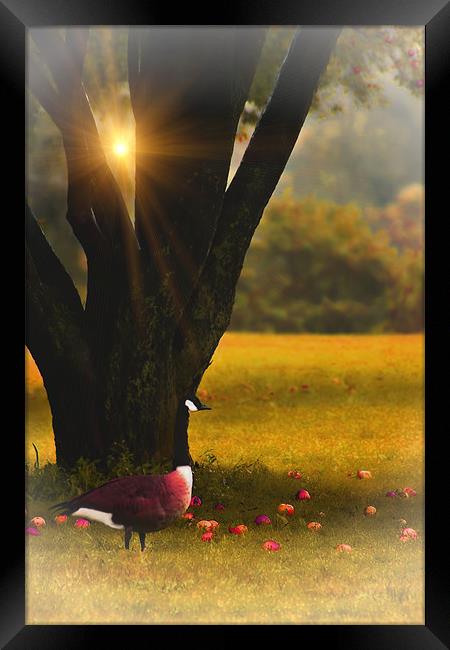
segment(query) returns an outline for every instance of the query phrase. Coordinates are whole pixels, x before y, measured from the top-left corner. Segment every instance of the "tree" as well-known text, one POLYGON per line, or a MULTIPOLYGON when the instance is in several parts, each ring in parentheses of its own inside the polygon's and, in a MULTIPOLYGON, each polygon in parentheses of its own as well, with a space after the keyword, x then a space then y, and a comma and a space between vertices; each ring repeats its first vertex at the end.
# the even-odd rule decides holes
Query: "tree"
MULTIPOLYGON (((30 89, 61 132, 67 166, 67 218, 86 255, 88 275, 85 308, 71 279, 47 241, 30 207, 26 208, 26 249, 28 312, 27 345, 42 374, 52 413, 58 464, 71 466, 81 457, 104 460, 114 442, 124 442, 138 458, 164 460, 172 457, 177 406, 186 393, 195 391, 230 320, 236 285, 247 249, 267 203, 276 186, 313 101, 320 76, 325 69, 340 30, 332 29, 300 29, 294 33, 272 92, 230 186, 226 186, 234 139, 246 104, 264 40, 264 29, 130 28, 128 43, 128 80, 136 127, 136 190, 134 227, 104 152, 82 78, 89 31, 77 28, 33 33, 39 56, 33 59, 30 89)), ((187 430, 176 444, 188 448, 187 430)))

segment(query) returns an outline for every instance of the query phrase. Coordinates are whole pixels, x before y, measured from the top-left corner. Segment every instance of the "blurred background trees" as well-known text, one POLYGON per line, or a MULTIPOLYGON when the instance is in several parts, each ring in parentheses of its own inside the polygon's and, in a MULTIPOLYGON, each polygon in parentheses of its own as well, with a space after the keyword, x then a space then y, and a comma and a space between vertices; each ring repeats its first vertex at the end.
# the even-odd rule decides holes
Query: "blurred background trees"
MULTIPOLYGON (((389 28, 343 29, 335 54, 324 74, 311 111, 277 189, 264 214, 247 255, 238 289, 230 329, 290 332, 339 332, 420 331, 423 326, 423 29, 389 28)), ((92 28, 83 76, 109 163, 123 191, 130 214, 134 212, 134 155, 117 156, 114 147, 119 140, 133 153, 134 124, 127 80, 127 29, 92 28)), ((66 220, 66 168, 60 135, 50 118, 30 94, 28 108, 27 140, 28 144, 27 195, 40 224, 84 299, 86 278, 86 259, 66 220)), ((292 30, 274 27, 269 31, 237 137, 230 178, 238 165, 257 118, 265 104, 292 37, 292 30)))

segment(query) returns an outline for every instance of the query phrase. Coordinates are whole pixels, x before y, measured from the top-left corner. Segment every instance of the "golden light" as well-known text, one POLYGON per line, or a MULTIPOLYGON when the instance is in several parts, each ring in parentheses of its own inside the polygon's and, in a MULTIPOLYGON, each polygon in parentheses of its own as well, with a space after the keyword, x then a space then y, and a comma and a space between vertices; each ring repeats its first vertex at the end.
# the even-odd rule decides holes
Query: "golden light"
POLYGON ((116 156, 121 157, 123 157, 127 155, 129 150, 127 145, 125 142, 121 141, 117 141, 113 146, 113 150, 116 156))

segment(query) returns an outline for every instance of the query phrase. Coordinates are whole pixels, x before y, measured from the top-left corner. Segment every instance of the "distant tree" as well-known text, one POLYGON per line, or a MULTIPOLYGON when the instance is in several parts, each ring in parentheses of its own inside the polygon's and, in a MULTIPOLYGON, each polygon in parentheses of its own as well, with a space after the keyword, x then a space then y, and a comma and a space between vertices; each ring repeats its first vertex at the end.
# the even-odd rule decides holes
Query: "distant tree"
POLYGON ((272 199, 249 249, 244 268, 239 281, 231 323, 232 329, 286 332, 317 332, 418 331, 423 327, 422 280, 423 265, 421 251, 409 249, 398 250, 393 246, 388 231, 378 228, 374 235, 357 204, 340 205, 310 197, 299 199, 287 191, 282 195, 272 199))
MULTIPOLYGON (((264 29, 130 28, 128 42, 128 86, 136 128, 134 225, 130 218, 119 183, 113 173, 82 78, 89 34, 87 29, 76 28, 64 30, 32 30, 37 52, 31 62, 29 80, 31 91, 60 130, 67 168, 67 219, 87 258, 87 295, 85 308, 71 279, 45 237, 29 206, 26 211, 27 225, 26 242, 28 327, 26 343, 42 374, 51 407, 58 463, 71 466, 81 457, 104 460, 115 442, 122 442, 141 459, 170 459, 175 447, 188 449, 187 430, 181 440, 174 441, 174 425, 179 402, 187 393, 195 391, 230 320, 236 286, 248 246, 267 203, 276 186, 312 104, 319 108, 327 103, 327 92, 315 94, 321 77, 326 90, 334 73, 325 71, 340 30, 319 28, 295 30, 269 97, 236 174, 226 190, 229 165, 238 124, 246 104, 264 40, 264 29)), ((364 62, 337 63, 332 59, 329 64, 345 71, 341 83, 363 102, 369 91, 353 81, 364 77, 364 62)))
POLYGON ((368 207, 365 212, 367 220, 374 231, 383 230, 388 233, 390 242, 401 251, 410 250, 422 253, 424 245, 424 187, 420 184, 413 184, 403 188, 397 195, 396 200, 381 208, 368 207))

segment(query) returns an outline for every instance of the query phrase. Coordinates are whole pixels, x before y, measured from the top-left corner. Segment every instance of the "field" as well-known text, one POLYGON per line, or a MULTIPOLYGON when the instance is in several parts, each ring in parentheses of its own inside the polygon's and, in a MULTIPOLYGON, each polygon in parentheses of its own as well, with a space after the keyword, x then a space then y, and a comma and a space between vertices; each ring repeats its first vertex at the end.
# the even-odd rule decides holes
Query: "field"
MULTIPOLYGON (((50 503, 37 500, 27 502, 29 516, 43 515, 49 523, 39 537, 27 537, 27 624, 164 623, 424 624, 424 502, 423 339, 422 335, 333 336, 228 334, 223 338, 200 388, 203 400, 214 409, 190 416, 190 452, 201 465, 194 478, 194 493, 202 497, 203 505, 195 510, 196 520, 213 518, 221 524, 212 543, 203 543, 195 525, 182 520, 168 530, 147 536, 148 550, 141 554, 137 538, 133 538, 132 550, 124 551, 122 533, 94 523, 86 530, 73 528, 74 519, 56 528, 47 510, 50 503), (418 532, 417 541, 400 542, 401 519, 418 532), (388 498, 385 492, 408 486, 417 490, 417 496, 388 498), (295 516, 284 519, 276 515, 280 502, 294 504, 295 516), (246 523, 249 532, 241 538, 228 533, 229 524, 246 523), (274 554, 261 549, 266 539, 278 540, 282 548, 274 554), (253 523, 256 514, 268 514, 273 525, 259 528, 253 523), (309 502, 295 501, 295 492, 304 487, 312 494, 309 502), (370 470, 372 479, 360 480, 355 476, 358 469, 370 470), (322 529, 314 533, 305 526, 309 521, 320 521, 322 529), (351 544, 352 553, 337 553, 336 544, 351 544), (377 507, 376 516, 366 517, 363 511, 368 504, 377 507), (293 468, 303 473, 300 480, 289 478, 286 473, 293 468), (217 501, 226 505, 223 513, 213 509, 217 501)), ((34 462, 33 442, 38 446, 41 463, 55 461, 50 416, 39 376, 27 359, 27 462, 34 462)))

